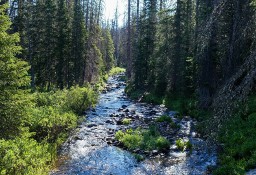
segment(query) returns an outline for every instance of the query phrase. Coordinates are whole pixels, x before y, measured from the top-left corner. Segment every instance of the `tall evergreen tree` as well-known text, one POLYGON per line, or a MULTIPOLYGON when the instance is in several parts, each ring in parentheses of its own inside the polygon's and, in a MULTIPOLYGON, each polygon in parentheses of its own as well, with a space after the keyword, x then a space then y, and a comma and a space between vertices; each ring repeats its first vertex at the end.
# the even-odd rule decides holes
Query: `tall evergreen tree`
POLYGON ((24 88, 29 85, 29 79, 28 72, 29 67, 27 63, 17 58, 16 55, 20 53, 21 47, 17 44, 19 41, 19 37, 18 33, 13 34, 9 34, 10 27, 11 23, 8 16, 6 14, 7 4, 3 5, 0 5, 0 81, 0 119, 1 123, 0 128, 0 138, 7 136, 5 135, 11 136, 17 134, 18 128, 21 125, 24 118, 24 112, 29 103, 26 99, 25 92, 24 88))

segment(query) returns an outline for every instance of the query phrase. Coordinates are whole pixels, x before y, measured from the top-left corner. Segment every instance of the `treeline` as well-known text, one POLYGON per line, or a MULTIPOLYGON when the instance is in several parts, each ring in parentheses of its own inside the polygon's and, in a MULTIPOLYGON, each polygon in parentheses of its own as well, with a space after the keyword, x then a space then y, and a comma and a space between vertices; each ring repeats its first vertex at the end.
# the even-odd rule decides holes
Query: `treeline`
MULTIPOLYGON (((127 88, 127 92, 134 97, 143 95, 144 101, 164 103, 172 109, 197 117, 203 122, 204 131, 207 136, 212 135, 225 145, 220 160, 222 166, 215 174, 241 174, 256 165, 252 158, 256 151, 252 145, 256 145, 246 134, 246 129, 238 128, 236 124, 240 122, 244 127, 248 121, 254 121, 255 114, 247 117, 254 113, 255 100, 247 101, 255 91, 255 72, 256 68, 255 49, 255 0, 178 0, 173 2, 164 0, 141 0, 136 1, 129 1, 128 12, 130 19, 125 27, 128 32, 128 49, 132 54, 126 54, 127 75, 129 76, 130 84, 127 88), (237 147, 233 146, 239 143, 238 134, 247 141, 237 147), (234 130, 238 135, 231 135, 234 130)), ((251 132, 256 130, 249 126, 251 132)))
POLYGON ((103 80, 107 78, 108 72, 113 73, 124 70, 118 69, 112 69, 115 64, 114 53, 114 45, 108 25, 102 25, 101 15, 103 8, 102 0, 97 1, 93 0, 83 1, 48 0, 44 1, 10 1, 9 5, 3 1, 0 2, 0 174, 13 174, 17 175, 26 174, 49 174, 49 170, 53 167, 56 159, 58 149, 68 136, 69 132, 75 128, 79 119, 85 119, 79 116, 83 115, 85 110, 95 105, 97 101, 98 91, 101 88, 103 80))
MULTIPOLYGON (((131 73, 130 79, 132 88, 138 90, 146 91, 159 96, 163 96, 168 95, 173 97, 186 98, 197 98, 200 109, 209 109, 212 105, 215 98, 221 88, 240 70, 250 57, 255 49, 254 35, 255 25, 253 18, 255 14, 255 7, 252 1, 227 0, 213 1, 177 0, 176 3, 162 0, 158 1, 143 0, 143 5, 132 4, 130 27, 126 26, 131 32, 131 46, 132 56, 126 55, 127 59, 126 65, 131 73), (133 9, 132 7, 138 7, 133 9)), ((243 80, 244 76, 236 76, 236 85, 240 85, 243 80)), ((251 71, 255 65, 251 65, 251 71)), ((136 2, 141 4, 141 1, 136 2)), ((248 92, 252 89, 247 89, 248 92)))
POLYGON ((46 89, 61 88, 70 87, 77 84, 82 85, 87 82, 96 82, 101 75, 110 70, 114 63, 113 52, 114 54, 113 42, 108 27, 103 28, 100 26, 103 7, 103 3, 101 0, 97 1, 83 0, 68 1, 64 0, 50 0, 42 1, 11 1, 10 6, 9 14, 13 21, 12 30, 20 34, 23 50, 19 57, 29 62, 31 68, 29 72, 32 78, 31 84, 33 88, 38 87, 46 89))

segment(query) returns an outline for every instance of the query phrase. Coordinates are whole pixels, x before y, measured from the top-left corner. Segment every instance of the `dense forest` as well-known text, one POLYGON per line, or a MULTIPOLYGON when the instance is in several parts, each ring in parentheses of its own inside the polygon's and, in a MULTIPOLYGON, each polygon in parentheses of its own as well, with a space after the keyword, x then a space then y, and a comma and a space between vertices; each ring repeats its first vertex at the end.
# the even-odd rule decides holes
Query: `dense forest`
POLYGON ((102 19, 104 5, 108 1, 96 0, 13 0, 9 1, 1 0, 0 5, 0 154, 0 174, 48 174, 49 169, 53 166, 57 156, 57 151, 68 135, 77 125, 85 110, 94 106, 97 102, 98 95, 109 75, 122 71, 118 66, 126 68, 126 79, 127 83, 126 92, 130 98, 156 104, 163 104, 170 109, 178 111, 182 115, 189 115, 199 122, 197 130, 212 144, 219 145, 218 167, 214 169, 213 174, 243 174, 247 171, 256 167, 256 142, 255 138, 256 114, 256 53, 255 37, 256 25, 254 18, 256 14, 256 0, 145 0, 128 0, 127 11, 123 26, 118 26, 118 11, 114 12, 115 17, 111 22, 107 22, 102 19))
POLYGON ((213 142, 217 141, 225 146, 219 157, 220 166, 215 174, 242 174, 247 170, 255 167, 256 153, 255 147, 256 143, 252 136, 255 132, 256 106, 255 90, 256 74, 255 43, 255 0, 181 0, 174 1, 160 0, 144 0, 142 5, 139 1, 129 1, 128 17, 128 25, 124 27, 127 31, 127 45, 123 54, 126 59, 127 74, 130 83, 126 90, 131 97, 141 99, 147 102, 163 103, 171 109, 175 109, 184 114, 190 115, 201 121, 201 131, 213 142))

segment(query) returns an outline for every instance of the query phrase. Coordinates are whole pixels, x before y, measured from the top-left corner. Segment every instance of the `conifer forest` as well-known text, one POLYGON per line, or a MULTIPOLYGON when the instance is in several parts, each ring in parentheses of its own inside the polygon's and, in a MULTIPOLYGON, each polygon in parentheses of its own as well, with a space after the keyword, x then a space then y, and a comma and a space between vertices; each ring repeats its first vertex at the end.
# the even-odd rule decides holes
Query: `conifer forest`
POLYGON ((95 174, 112 175, 256 175, 256 0, 0 0, 0 175, 76 175, 91 175, 95 174), (104 13, 112 6, 111 18, 104 13))

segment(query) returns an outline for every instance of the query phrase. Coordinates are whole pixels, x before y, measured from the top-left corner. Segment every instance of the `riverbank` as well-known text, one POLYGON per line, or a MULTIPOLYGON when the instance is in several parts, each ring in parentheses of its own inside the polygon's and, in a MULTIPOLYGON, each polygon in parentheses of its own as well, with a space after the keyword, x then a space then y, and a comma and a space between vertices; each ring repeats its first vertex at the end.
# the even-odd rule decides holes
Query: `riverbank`
POLYGON ((51 174, 121 174, 183 174, 203 174, 209 171, 208 167, 215 165, 216 161, 215 151, 207 146, 206 142, 200 138, 198 134, 193 129, 196 124, 196 121, 188 117, 179 118, 174 112, 167 110, 163 105, 152 105, 144 103, 140 103, 130 100, 124 92, 125 82, 120 80, 120 76, 110 77, 105 90, 99 97, 99 102, 94 109, 87 111, 87 119, 80 125, 76 131, 63 146, 60 156, 66 158, 56 170, 51 174), (159 122, 160 128, 162 128, 161 134, 170 141, 171 145, 168 151, 164 152, 153 150, 148 151, 138 150, 129 150, 122 146, 115 138, 115 133, 121 130, 124 131, 130 128, 135 129, 139 127, 143 129, 147 129, 151 123, 164 114, 169 116, 180 127, 174 130, 166 123, 159 122), (194 149, 183 151, 177 148, 176 141, 179 139, 188 140, 192 143, 194 149), (143 161, 138 161, 136 154, 145 156, 143 161), (125 118, 130 119, 130 123, 122 123, 125 118))

